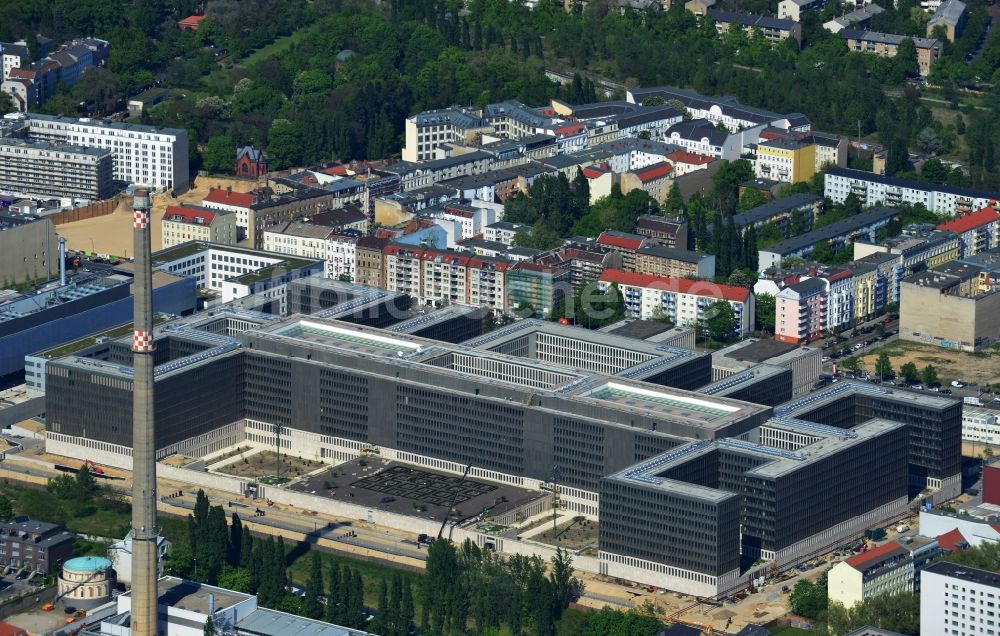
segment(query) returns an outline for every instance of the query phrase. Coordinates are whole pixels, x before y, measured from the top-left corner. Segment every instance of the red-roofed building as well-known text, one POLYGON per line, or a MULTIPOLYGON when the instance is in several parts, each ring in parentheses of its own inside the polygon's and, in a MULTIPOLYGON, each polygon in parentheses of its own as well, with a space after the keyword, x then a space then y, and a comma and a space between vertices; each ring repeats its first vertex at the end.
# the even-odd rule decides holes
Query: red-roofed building
POLYGON ((718 160, 714 157, 681 150, 668 154, 666 158, 673 166, 674 177, 678 177, 698 170, 707 169, 709 165, 718 160))
POLYGON ((202 201, 202 206, 210 209, 234 212, 240 240, 246 237, 248 233, 250 209, 253 204, 260 202, 258 196, 251 192, 235 192, 231 186, 224 188, 212 188, 202 201))
POLYGON ((247 178, 255 179, 266 175, 268 171, 268 161, 262 150, 247 145, 237 149, 233 171, 235 175, 247 178))
POLYGON ((28 632, 24 629, 6 622, 0 621, 0 636, 28 636, 28 632))
POLYGON ((658 202, 662 203, 666 198, 673 180, 673 166, 668 162, 663 161, 625 173, 621 175, 621 189, 623 194, 627 194, 634 189, 641 189, 658 202))
POLYGON ((203 15, 193 15, 178 21, 178 27, 183 31, 198 31, 201 22, 207 18, 203 15))
POLYGON ((206 241, 234 246, 238 241, 238 236, 235 212, 223 210, 214 210, 199 206, 183 205, 178 206, 168 205, 162 218, 162 247, 166 248, 190 241, 206 241))
POLYGON ((637 234, 633 234, 611 230, 606 230, 597 238, 597 244, 611 251, 617 252, 622 255, 622 264, 621 268, 625 270, 633 271, 635 267, 636 251, 642 247, 646 241, 646 237, 637 234))
POLYGON ((594 204, 600 199, 610 195, 616 176, 607 164, 589 166, 582 169, 582 174, 588 179, 590 194, 590 204, 594 204))
POLYGON ((608 289, 613 284, 617 285, 625 302, 627 317, 640 319, 667 320, 677 325, 687 326, 706 323, 706 310, 713 302, 728 301, 734 312, 733 333, 741 337, 746 335, 753 329, 754 313, 754 297, 751 291, 742 287, 718 284, 708 280, 656 276, 615 269, 606 269, 598 279, 601 289, 608 289))
POLYGON ((937 537, 937 542, 940 549, 953 552, 969 549, 970 545, 958 528, 948 532, 937 537))
POLYGON ((939 230, 947 230, 958 234, 960 238, 960 258, 970 256, 991 249, 1000 245, 1000 212, 991 207, 987 207, 960 217, 955 218, 938 226, 939 230))
POLYGON ((914 560, 910 550, 897 541, 890 541, 849 558, 830 569, 828 577, 828 595, 830 600, 842 603, 845 607, 850 608, 868 598, 881 594, 895 594, 913 590, 914 582, 914 560))

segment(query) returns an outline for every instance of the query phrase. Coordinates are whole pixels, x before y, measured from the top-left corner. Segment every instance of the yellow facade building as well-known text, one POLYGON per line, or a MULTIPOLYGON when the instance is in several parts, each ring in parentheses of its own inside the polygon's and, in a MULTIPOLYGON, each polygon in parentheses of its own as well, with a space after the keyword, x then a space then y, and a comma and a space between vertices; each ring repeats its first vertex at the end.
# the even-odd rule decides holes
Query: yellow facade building
POLYGON ((798 140, 781 138, 758 144, 755 171, 757 177, 781 182, 794 183, 811 180, 816 170, 816 144, 810 140, 798 140))

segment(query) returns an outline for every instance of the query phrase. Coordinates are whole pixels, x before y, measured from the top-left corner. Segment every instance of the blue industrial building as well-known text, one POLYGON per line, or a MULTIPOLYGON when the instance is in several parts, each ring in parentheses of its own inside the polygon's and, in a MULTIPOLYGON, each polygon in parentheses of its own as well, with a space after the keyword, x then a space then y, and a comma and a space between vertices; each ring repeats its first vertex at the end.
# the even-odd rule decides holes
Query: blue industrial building
MULTIPOLYGON (((117 272, 110 275, 78 275, 73 277, 69 284, 17 297, 0 305, 0 377, 20 373, 25 367, 25 356, 88 336, 131 321, 133 309, 133 297, 131 293, 132 276, 128 273, 117 272)), ((191 313, 196 309, 196 279, 157 272, 154 276, 154 308, 156 312, 183 315, 191 313)), ((29 375, 25 383, 34 388, 42 388, 33 384, 29 375)))

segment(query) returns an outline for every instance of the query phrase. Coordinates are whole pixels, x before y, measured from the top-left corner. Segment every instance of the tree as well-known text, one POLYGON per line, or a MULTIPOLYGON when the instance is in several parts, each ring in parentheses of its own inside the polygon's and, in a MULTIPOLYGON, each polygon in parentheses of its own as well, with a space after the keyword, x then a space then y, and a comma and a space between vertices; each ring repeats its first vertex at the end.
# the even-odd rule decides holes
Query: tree
POLYGON ((667 196, 661 208, 664 214, 676 217, 683 213, 685 208, 683 196, 678 183, 674 181, 671 186, 667 196))
POLYGON ((216 630, 213 619, 210 615, 206 621, 203 628, 203 636, 216 636, 216 630))
POLYGON ((14 517, 14 513, 13 506, 11 500, 5 495, 0 495, 0 521, 7 521, 14 517))
POLYGON ((827 593, 820 585, 804 580, 800 580, 794 586, 789 596, 789 601, 793 612, 802 616, 816 620, 821 618, 827 607, 827 593))
POLYGON ((845 358, 841 361, 840 365, 844 370, 855 373, 859 372, 861 368, 861 362, 859 358, 854 356, 845 358))
POLYGON ((746 211, 765 204, 769 201, 767 198, 759 189, 752 187, 748 187, 744 192, 737 206, 737 211, 746 211))
POLYGON ((282 169, 290 167, 300 162, 302 146, 302 131, 301 126, 288 120, 279 118, 272 122, 268 135, 268 156, 270 164, 276 169, 282 169))
POLYGON ((0 116, 13 112, 17 110, 10 95, 0 91, 0 116))
POLYGON ((945 183, 950 173, 949 169, 939 159, 935 157, 924 162, 920 169, 921 175, 926 180, 936 183, 945 183))
POLYGON ((98 486, 89 466, 85 463, 78 468, 75 478, 77 496, 82 499, 87 500, 91 499, 98 490, 98 486))
POLYGON ((940 383, 936 368, 932 365, 926 365, 921 371, 921 378, 924 384, 929 387, 932 386, 938 386, 940 383))
POLYGON ((894 376, 893 368, 887 353, 881 352, 878 357, 875 366, 875 374, 881 378, 890 378, 894 376))
POLYGON ((920 380, 920 375, 916 366, 913 362, 907 362, 900 367, 900 374, 906 384, 915 384, 920 380))
POLYGON ((755 296, 755 315, 756 329, 774 332, 776 312, 776 299, 772 294, 762 293, 755 296))
POLYGON ((220 173, 228 173, 232 171, 235 157, 234 145, 229 135, 217 135, 210 138, 202 154, 202 166, 206 171, 220 173))
POLYGON ((309 618, 316 619, 321 619, 323 615, 323 608, 320 598, 324 592, 324 584, 322 570, 322 561, 320 553, 314 550, 312 552, 310 567, 310 574, 305 587, 305 594, 302 607, 303 615, 309 618))
POLYGON ((705 325, 707 333, 710 338, 719 342, 725 342, 731 338, 734 332, 735 312, 731 304, 725 300, 717 300, 708 306, 705 310, 705 325))
POLYGON ((741 287, 752 290, 758 279, 757 273, 751 269, 735 269, 730 275, 727 282, 730 285, 741 287))
POLYGON ((227 561, 230 566, 235 568, 241 566, 241 551, 243 547, 243 529, 242 522, 238 514, 234 513, 231 516, 229 547, 229 551, 227 557, 227 561))

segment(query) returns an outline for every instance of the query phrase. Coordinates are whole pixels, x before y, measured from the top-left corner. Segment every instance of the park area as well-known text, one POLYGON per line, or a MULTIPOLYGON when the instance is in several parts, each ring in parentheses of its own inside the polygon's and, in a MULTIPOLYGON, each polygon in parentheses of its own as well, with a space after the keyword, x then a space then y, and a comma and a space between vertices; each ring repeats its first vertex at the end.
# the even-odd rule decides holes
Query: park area
MULTIPOLYGON (((582 517, 575 517, 567 523, 557 525, 555 529, 550 527, 545 531, 530 538, 535 541, 566 549, 575 552, 591 546, 596 546, 598 542, 598 523, 582 517)), ((551 526, 551 521, 546 521, 547 525, 551 526)))
MULTIPOLYGON (((57 226, 57 234, 67 239, 67 247, 73 250, 120 258, 132 258, 133 254, 133 243, 131 198, 123 198, 113 213, 57 226)), ((210 177, 198 177, 188 191, 175 198, 165 194, 154 197, 151 221, 151 248, 154 252, 162 249, 162 218, 167 205, 199 205, 212 187, 232 187, 234 191, 249 191, 253 184, 245 180, 210 177)))
MULTIPOLYGON (((277 453, 273 451, 264 451, 247 455, 216 470, 221 473, 260 480, 277 475, 279 471, 279 466, 277 453)), ((282 454, 280 458, 280 474, 283 480, 294 479, 320 468, 323 464, 317 460, 310 460, 282 454)))
POLYGON ((937 370, 938 378, 943 386, 947 385, 953 380, 960 380, 966 383, 978 385, 983 388, 1000 380, 1000 349, 977 354, 972 354, 926 344, 900 340, 896 340, 858 357, 867 373, 873 373, 879 354, 883 352, 888 355, 894 372, 898 375, 902 366, 911 361, 919 370, 930 364, 937 370))

